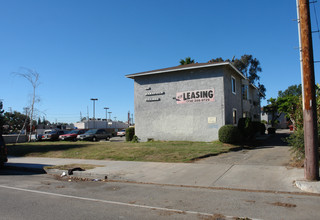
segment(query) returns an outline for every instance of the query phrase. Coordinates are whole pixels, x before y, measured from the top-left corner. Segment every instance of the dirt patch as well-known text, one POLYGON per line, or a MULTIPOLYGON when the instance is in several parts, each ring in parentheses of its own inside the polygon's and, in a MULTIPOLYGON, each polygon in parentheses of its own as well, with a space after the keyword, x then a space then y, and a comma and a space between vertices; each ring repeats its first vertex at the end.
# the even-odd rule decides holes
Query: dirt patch
POLYGON ((99 165, 85 164, 67 164, 65 165, 48 166, 44 167, 47 169, 52 169, 67 170, 77 167, 81 167, 81 168, 86 170, 91 169, 93 169, 97 167, 103 167, 103 165, 99 165))
POLYGON ((275 206, 285 207, 288 208, 293 208, 297 206, 295 204, 285 203, 280 202, 277 202, 273 203, 267 203, 275 206))
POLYGON ((251 203, 255 203, 257 201, 251 200, 246 200, 245 202, 251 203))
POLYGON ((235 217, 234 220, 253 220, 251 218, 243 217, 235 217))
POLYGON ((226 220, 227 218, 227 217, 221 214, 215 214, 211 216, 198 215, 199 219, 204 220, 226 220))
POLYGON ((289 167, 298 168, 303 168, 304 166, 304 160, 302 159, 303 160, 291 159, 289 163, 289 167))

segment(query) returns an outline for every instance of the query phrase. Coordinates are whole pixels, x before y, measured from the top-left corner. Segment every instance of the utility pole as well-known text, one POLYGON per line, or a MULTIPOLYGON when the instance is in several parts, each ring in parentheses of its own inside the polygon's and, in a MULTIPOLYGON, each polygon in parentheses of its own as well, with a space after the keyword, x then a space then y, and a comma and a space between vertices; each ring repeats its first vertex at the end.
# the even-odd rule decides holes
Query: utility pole
POLYGON ((299 10, 298 14, 301 16, 297 18, 300 24, 301 53, 302 53, 302 70, 303 99, 303 109, 304 131, 305 159, 304 165, 305 175, 306 180, 315 181, 319 179, 319 165, 317 127, 317 115, 316 108, 315 89, 314 68, 313 51, 311 31, 310 13, 309 6, 309 0, 297 0, 299 10))
POLYGON ((93 127, 95 128, 95 101, 99 100, 96 98, 91 98, 90 100, 94 101, 93 102, 93 123, 94 123, 93 127))

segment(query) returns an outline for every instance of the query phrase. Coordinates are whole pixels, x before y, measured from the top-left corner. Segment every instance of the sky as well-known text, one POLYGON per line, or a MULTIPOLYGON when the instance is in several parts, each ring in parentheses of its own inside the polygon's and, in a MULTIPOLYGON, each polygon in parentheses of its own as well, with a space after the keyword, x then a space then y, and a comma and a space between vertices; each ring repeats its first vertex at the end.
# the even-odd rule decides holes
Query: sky
MULTIPOLYGON (((189 56, 197 62, 202 63, 218 57, 225 59, 239 58, 245 54, 250 54, 259 60, 262 68, 259 81, 267 88, 266 99, 261 102, 262 107, 270 97, 276 98, 279 90, 285 90, 288 86, 301 83, 298 33, 296 4, 296 0, 199 0, 195 1, 187 0, 113 0, 0 0, 0 98, 3 102, 5 111, 16 111, 23 112, 23 108, 30 105, 32 94, 32 86, 26 79, 13 73, 24 73, 25 67, 39 73, 39 85, 36 90, 39 102, 35 104, 37 117, 45 118, 51 122, 76 122, 80 120, 80 115, 93 117, 93 102, 89 99, 96 98, 95 107, 95 118, 106 118, 105 106, 109 108, 112 119, 126 121, 128 112, 134 113, 133 81, 124 75, 180 65, 179 61, 189 56)), ((311 20, 313 30, 318 30, 317 19, 320 14, 320 2, 311 5, 311 20)), ((320 33, 313 33, 314 61, 320 61, 320 33)), ((319 64, 315 63, 315 81, 319 83, 319 64)))

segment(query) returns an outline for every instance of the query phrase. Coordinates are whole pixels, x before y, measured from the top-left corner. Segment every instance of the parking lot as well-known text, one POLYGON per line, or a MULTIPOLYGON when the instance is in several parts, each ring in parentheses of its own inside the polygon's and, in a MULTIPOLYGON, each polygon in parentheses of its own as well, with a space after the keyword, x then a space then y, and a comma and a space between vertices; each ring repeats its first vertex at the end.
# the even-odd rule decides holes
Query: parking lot
POLYGON ((125 142, 125 137, 119 137, 118 136, 110 138, 110 142, 125 142))

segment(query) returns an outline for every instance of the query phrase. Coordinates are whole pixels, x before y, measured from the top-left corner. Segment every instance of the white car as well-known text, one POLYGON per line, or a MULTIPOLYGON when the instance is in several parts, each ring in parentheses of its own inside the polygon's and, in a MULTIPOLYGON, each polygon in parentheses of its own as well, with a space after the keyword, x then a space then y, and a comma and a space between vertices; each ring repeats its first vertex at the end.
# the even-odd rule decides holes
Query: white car
POLYGON ((117 132, 117 136, 123 137, 124 135, 125 137, 126 132, 127 131, 123 129, 123 130, 117 132))

